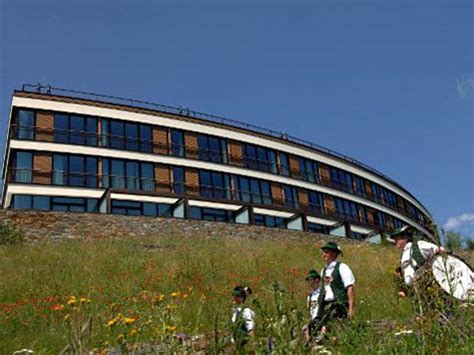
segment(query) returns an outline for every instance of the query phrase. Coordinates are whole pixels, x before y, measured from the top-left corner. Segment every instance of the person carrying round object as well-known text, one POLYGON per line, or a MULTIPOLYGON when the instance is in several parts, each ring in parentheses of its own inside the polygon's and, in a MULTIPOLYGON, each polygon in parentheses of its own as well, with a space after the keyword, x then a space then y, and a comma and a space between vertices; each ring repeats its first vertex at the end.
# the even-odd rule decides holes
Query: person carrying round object
POLYGON ((403 280, 403 288, 399 293, 400 297, 404 297, 413 290, 415 281, 420 291, 419 293, 420 298, 428 302, 430 306, 436 303, 436 298, 443 300, 442 304, 446 307, 451 305, 452 302, 446 296, 448 295, 462 301, 469 301, 474 299, 474 273, 469 265, 459 257, 446 252, 445 248, 441 247, 429 242, 421 240, 415 240, 413 227, 405 226, 391 233, 391 239, 393 239, 397 248, 402 252, 398 271, 403 280), (434 289, 437 290, 436 295, 425 291, 434 289))
POLYGON ((321 329, 320 323, 320 319, 318 316, 320 304, 320 299, 322 291, 321 282, 320 284, 321 277, 319 273, 315 270, 310 270, 305 280, 310 288, 310 292, 307 296, 307 306, 309 313, 309 322, 303 329, 304 338, 307 343, 316 336, 316 333, 321 329))
POLYGON ((398 271, 403 280, 403 288, 399 292, 399 297, 405 297, 413 285, 413 281, 416 271, 425 264, 426 261, 434 255, 440 252, 444 252, 445 249, 427 241, 414 241, 414 236, 413 229, 408 225, 394 231, 390 236, 394 241, 396 246, 402 253, 400 259, 400 267, 398 271))
POLYGON ((338 319, 353 318, 355 314, 355 278, 351 270, 348 265, 337 260, 342 251, 340 247, 334 242, 329 242, 322 247, 325 265, 321 272, 321 276, 323 281, 323 288, 320 297, 320 305, 318 315, 321 320, 321 327, 320 337, 326 334, 328 324, 333 320, 338 319))
POLYGON ((252 290, 248 287, 240 286, 236 286, 232 292, 233 311, 231 319, 233 325, 232 330, 232 342, 235 343, 237 348, 241 348, 245 346, 252 335, 255 327, 255 321, 254 323, 255 313, 250 309, 244 305, 248 295, 252 294, 252 290))

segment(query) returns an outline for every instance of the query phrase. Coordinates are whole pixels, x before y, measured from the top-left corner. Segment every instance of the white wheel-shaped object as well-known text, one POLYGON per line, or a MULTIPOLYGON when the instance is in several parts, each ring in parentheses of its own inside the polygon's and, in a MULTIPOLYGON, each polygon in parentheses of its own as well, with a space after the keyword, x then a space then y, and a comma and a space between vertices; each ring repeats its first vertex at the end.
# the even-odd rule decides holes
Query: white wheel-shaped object
POLYGON ((470 267, 470 266, 460 259, 452 255, 435 255, 432 260, 432 271, 435 279, 444 290, 455 298, 464 301, 474 301, 474 273, 470 267))

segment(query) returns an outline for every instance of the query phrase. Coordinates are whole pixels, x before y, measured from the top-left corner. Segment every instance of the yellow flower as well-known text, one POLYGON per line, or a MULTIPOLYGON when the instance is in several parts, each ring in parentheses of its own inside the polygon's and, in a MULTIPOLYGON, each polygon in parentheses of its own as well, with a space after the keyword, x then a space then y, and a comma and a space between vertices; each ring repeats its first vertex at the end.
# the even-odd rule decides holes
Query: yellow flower
POLYGON ((128 325, 129 324, 131 324, 135 322, 136 320, 137 319, 133 318, 124 317, 123 319, 124 323, 128 325))
POLYGON ((91 301, 90 299, 83 297, 80 298, 80 303, 90 303, 91 301))
POLYGON ((185 294, 183 294, 182 298, 185 299, 189 296, 186 292, 185 294))
POLYGON ((67 303, 69 305, 73 306, 77 304, 77 300, 75 296, 71 296, 67 303))
POLYGON ((108 327, 112 327, 116 324, 118 320, 117 318, 112 318, 114 319, 109 320, 106 325, 108 327))
POLYGON ((181 294, 180 291, 176 291, 171 293, 171 297, 177 297, 181 294))
POLYGON ((120 341, 124 340, 125 337, 124 334, 120 334, 117 336, 117 340, 120 341))
POLYGON ((137 330, 135 329, 131 329, 129 333, 130 336, 133 336, 137 334, 137 330))

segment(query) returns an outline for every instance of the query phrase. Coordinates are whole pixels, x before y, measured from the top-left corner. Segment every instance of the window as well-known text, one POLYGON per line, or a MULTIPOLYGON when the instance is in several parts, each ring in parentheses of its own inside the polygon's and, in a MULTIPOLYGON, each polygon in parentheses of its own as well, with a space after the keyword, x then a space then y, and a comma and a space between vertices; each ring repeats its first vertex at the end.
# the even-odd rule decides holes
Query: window
POLYGON ((385 204, 386 204, 394 208, 396 207, 396 197, 394 193, 384 188, 383 187, 383 192, 384 200, 385 204))
POLYGON ((238 176, 234 176, 234 186, 235 190, 234 197, 237 200, 259 204, 271 205, 272 203, 270 187, 270 183, 269 182, 257 179, 252 179, 238 176))
POLYGON ((189 217, 192 219, 198 219, 212 221, 229 222, 233 222, 234 220, 232 211, 223 210, 219 209, 208 208, 194 207, 195 206, 189 208, 189 217))
POLYGON ((254 214, 254 225, 256 225, 270 227, 286 228, 286 222, 284 218, 280 217, 257 214, 254 214))
POLYGON ((299 167, 300 177, 304 180, 315 183, 315 182, 319 182, 319 171, 317 163, 314 162, 310 160, 303 158, 299 158, 299 167))
POLYGON ((15 182, 30 183, 32 182, 32 171, 33 167, 32 163, 33 159, 33 154, 29 152, 17 151, 14 156, 14 161, 13 166, 15 167, 14 172, 14 176, 15 182))
POLYGON ((98 199, 86 198, 81 198, 59 197, 51 197, 51 210, 56 211, 84 212, 98 212, 98 199))
POLYGON ((184 137, 183 132, 172 128, 171 133, 171 151, 172 155, 177 156, 184 157, 184 137))
POLYGON ((333 186, 339 189, 353 193, 353 190, 352 175, 349 173, 337 168, 331 167, 330 170, 331 181, 333 186))
POLYGON ((117 159, 102 159, 103 179, 103 187, 111 187, 117 189, 122 189, 148 191, 155 191, 154 167, 152 163, 145 163, 133 161, 128 161, 117 159))
POLYGON ((132 201, 116 200, 112 200, 112 211, 111 209, 112 214, 116 214, 129 215, 137 216, 142 215, 142 202, 132 201))
POLYGON ((175 194, 184 194, 185 192, 185 178, 184 169, 180 167, 174 167, 172 168, 173 176, 173 190, 175 194))
POLYGON ((279 172, 280 174, 285 176, 289 176, 290 171, 288 154, 280 152, 279 155, 279 172))
POLYGON ((170 204, 157 203, 149 202, 145 202, 122 200, 112 200, 112 214, 117 214, 137 216, 141 215, 145 216, 149 216, 172 217, 172 208, 170 204))
POLYGON ((61 143, 65 143, 82 145, 97 146, 98 144, 97 129, 97 119, 92 117, 84 117, 75 115, 55 114, 54 117, 54 142, 61 143))
POLYGON ((323 198, 322 194, 314 191, 309 191, 308 194, 309 209, 311 213, 320 214, 324 214, 324 207, 323 198))
POLYGON ((275 151, 267 148, 262 147, 258 147, 254 145, 250 144, 243 144, 243 156, 244 166, 251 169, 259 170, 268 172, 277 173, 277 164, 275 151))
POLYGON ((358 220, 358 214, 357 205, 353 202, 338 198, 335 198, 336 212, 337 210, 338 215, 344 218, 352 220, 358 220))
POLYGON ((308 225, 308 231, 310 232, 324 234, 328 234, 328 230, 327 226, 320 224, 316 223, 308 222, 307 227, 308 225))
POLYGON ((298 195, 296 189, 296 188, 287 185, 283 185, 283 189, 285 204, 286 207, 297 209, 299 208, 299 204, 298 195))
POLYGON ((16 137, 19 139, 34 139, 35 119, 35 111, 19 110, 17 114, 17 133, 16 137))
POLYGON ((200 171, 199 175, 200 177, 200 190, 201 196, 220 199, 230 199, 230 185, 229 176, 225 174, 214 172, 204 171, 200 171))
POLYGON ((32 207, 32 196, 30 195, 13 195, 13 199, 12 206, 13 209, 31 209, 32 207))
POLYGON ((151 126, 148 125, 140 124, 139 128, 140 132, 140 151, 148 153, 153 152, 153 145, 152 130, 151 126))
POLYGON ((393 222, 395 229, 399 229, 403 227, 404 225, 404 223, 400 220, 399 219, 394 217, 393 220, 393 222))
POLYGON ((93 157, 88 157, 76 155, 54 154, 53 157, 53 184, 58 185, 73 186, 77 186, 98 187, 97 158, 93 157))
POLYGON ((206 135, 200 134, 198 137, 199 159, 201 160, 222 163, 227 163, 227 144, 225 139, 213 137, 206 135))
POLYGON ((381 203, 383 201, 382 196, 383 196, 381 187, 373 183, 371 183, 371 188, 373 196, 373 199, 377 202, 381 203))
POLYGON ((380 227, 385 228, 386 224, 386 219, 384 213, 377 211, 375 211, 373 215, 374 217, 374 223, 380 227))
POLYGON ((356 188, 356 194, 365 198, 366 197, 365 182, 362 178, 358 176, 354 176, 354 180, 356 188))

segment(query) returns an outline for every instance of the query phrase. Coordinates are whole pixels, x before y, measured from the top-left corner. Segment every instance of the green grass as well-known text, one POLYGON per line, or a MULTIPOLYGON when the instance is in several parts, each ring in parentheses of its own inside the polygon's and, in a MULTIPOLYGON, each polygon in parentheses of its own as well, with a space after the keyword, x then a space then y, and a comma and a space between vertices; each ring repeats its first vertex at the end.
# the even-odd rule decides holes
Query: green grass
MULTIPOLYGON (((175 344, 174 333, 198 334, 224 330, 228 327, 231 310, 230 290, 237 284, 249 285, 255 292, 248 302, 258 315, 254 349, 262 353, 269 336, 273 337, 276 351, 280 353, 303 353, 307 351, 297 339, 307 316, 305 306, 306 285, 303 278, 309 269, 322 267, 320 247, 325 241, 294 241, 197 237, 183 239, 178 235, 158 236, 141 239, 70 241, 4 246, 0 248, 0 352, 7 354, 27 347, 40 354, 57 353, 69 343, 78 345, 80 329, 91 315, 93 331, 82 339, 82 349, 103 351, 109 347, 131 348, 133 344, 154 343, 175 344), (113 327, 106 324, 115 319, 113 327)), ((333 330, 338 339, 327 343, 328 348, 341 353, 463 353, 473 348, 473 307, 463 308, 452 323, 442 324, 435 319, 420 319, 414 322, 410 299, 398 299, 393 272, 400 254, 391 246, 376 246, 359 243, 344 243, 342 261, 350 265, 356 277, 356 319, 333 330), (380 331, 366 324, 373 320, 393 320, 397 329, 380 331), (404 328, 415 330, 413 335, 395 336, 394 331, 404 328)), ((211 343, 213 351, 226 344, 211 343)))

